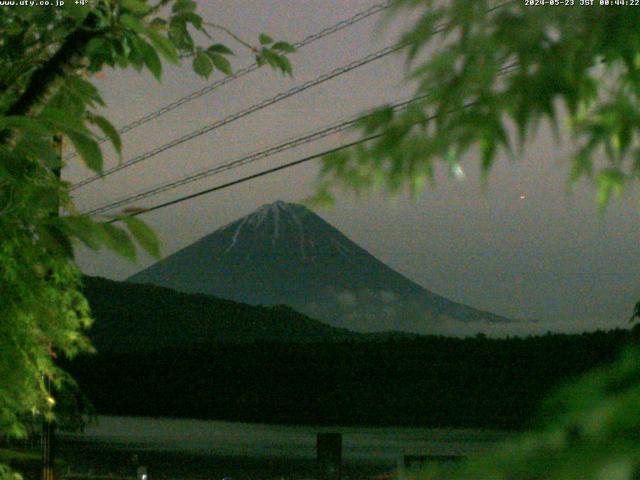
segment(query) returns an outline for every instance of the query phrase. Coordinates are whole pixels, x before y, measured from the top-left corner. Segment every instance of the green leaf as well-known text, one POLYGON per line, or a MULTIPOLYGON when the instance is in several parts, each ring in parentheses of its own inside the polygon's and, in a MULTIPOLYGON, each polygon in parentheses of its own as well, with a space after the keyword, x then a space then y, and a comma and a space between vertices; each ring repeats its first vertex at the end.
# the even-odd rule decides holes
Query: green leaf
POLYGON ((120 18, 120 22, 124 27, 137 33, 146 33, 146 28, 143 22, 138 18, 128 14, 123 14, 120 18))
POLYGON ((211 38, 203 27, 203 18, 198 15, 194 13, 189 13, 185 14, 188 22, 192 24, 195 28, 204 33, 207 37, 211 38))
POLYGON ((175 23, 181 24, 186 26, 187 23, 190 23, 197 29, 204 32, 202 25, 203 21, 200 16, 192 12, 187 12, 185 13, 181 13, 174 16, 171 20, 172 24, 177 24, 175 23))
POLYGON ((174 46, 169 39, 164 36, 155 30, 151 29, 147 29, 147 34, 152 44, 165 59, 169 62, 173 64, 179 64, 179 58, 176 50, 174 46))
POLYGON ((497 148, 497 143, 495 133, 492 131, 487 131, 481 136, 480 140, 481 162, 481 166, 483 175, 489 172, 494 160, 497 148))
POLYGON ((174 4, 172 8, 172 13, 181 13, 192 12, 197 9, 197 3, 192 0, 177 0, 174 4))
POLYGON ((269 49, 265 49, 261 50, 265 60, 273 67, 280 70, 285 74, 292 76, 292 68, 290 63, 288 59, 284 56, 276 53, 269 49))
POLYGON ((232 69, 231 64, 228 59, 221 55, 215 53, 207 52, 207 54, 217 69, 222 72, 228 75, 232 74, 232 69))
POLYGON ((95 222, 88 217, 84 216, 67 216, 65 217, 60 217, 58 220, 69 233, 79 239, 88 247, 93 250, 97 250, 105 244, 106 240, 106 234, 101 224, 95 222))
POLYGON ((162 64, 157 52, 153 47, 143 40, 139 39, 137 45, 141 52, 142 53, 145 64, 149 70, 154 76, 157 80, 161 80, 162 70, 162 64))
POLYGON ((74 19, 77 23, 81 23, 89 13, 89 9, 84 6, 79 4, 77 5, 73 2, 66 2, 64 6, 64 14, 74 19))
POLYGON ((111 41, 104 38, 93 38, 88 44, 85 50, 86 56, 90 60, 89 71, 93 72, 97 72, 101 70, 104 64, 112 66, 114 65, 114 56, 115 52, 111 41))
POLYGON ((283 74, 290 75, 288 76, 293 77, 293 70, 291 64, 289 60, 286 56, 277 56, 278 60, 276 61, 283 74))
POLYGON ((365 135, 369 135, 380 130, 384 130, 394 117, 395 110, 390 105, 377 108, 367 115, 362 118, 358 122, 365 135))
POLYGON ((50 139, 43 139, 42 137, 29 134, 25 134, 16 146, 16 152, 25 154, 41 162, 49 168, 52 169, 61 167, 62 160, 56 151, 50 139))
POLYGON ((94 139, 87 135, 75 132, 67 131, 66 134, 73 144, 76 150, 87 166, 96 173, 101 173, 103 166, 103 158, 102 153, 98 144, 94 139))
POLYGON ((121 4, 123 8, 137 14, 147 14, 151 10, 151 6, 145 2, 141 0, 121 0, 121 4))
POLYGON ((127 226, 130 232, 144 250, 156 259, 158 260, 161 258, 160 243, 154 231, 144 222, 134 217, 128 216, 122 216, 124 217, 119 217, 127 226))
POLYGON ((52 213, 57 213, 60 203, 59 191, 53 187, 40 187, 31 191, 28 197, 30 203, 39 207, 52 213))
POLYGON ((601 171, 596 177, 597 193, 597 199, 600 209, 604 208, 608 203, 612 195, 619 197, 623 191, 624 183, 626 178, 624 173, 618 169, 614 168, 609 168, 601 171))
POLYGON ((1 117, 0 115, 0 129, 7 129, 12 128, 42 136, 47 135, 52 135, 53 131, 50 126, 41 120, 20 116, 11 116, 1 117))
POLYGON ((36 227, 37 236, 46 249, 69 258, 73 258, 73 248, 68 237, 57 225, 47 224, 43 225, 40 225, 36 227))
POLYGON ((105 117, 98 115, 92 115, 91 121, 97 125, 111 142, 113 146, 119 155, 121 155, 122 144, 120 136, 118 132, 115 128, 105 117))
POLYGON ((206 51, 208 53, 215 53, 225 55, 234 55, 233 51, 226 46, 222 44, 214 44, 207 48, 206 51))
POLYGON ((46 108, 51 107, 66 111, 67 114, 76 118, 82 118, 88 107, 95 108, 99 105, 104 106, 104 105, 92 99, 87 98, 81 93, 66 84, 51 98, 46 108))
POLYGON ((280 41, 275 43, 274 43, 271 48, 275 50, 278 50, 285 53, 292 53, 296 52, 296 48, 292 45, 287 42, 280 41))
POLYGON ((132 261, 136 259, 136 249, 131 239, 127 234, 124 229, 121 228, 109 223, 100 223, 105 234, 105 241, 107 246, 116 253, 132 261))
POLYGON ((202 51, 198 51, 193 61, 193 68, 196 73, 201 76, 205 78, 209 77, 213 69, 212 59, 207 54, 202 51))
POLYGON ((130 51, 128 57, 129 60, 134 69, 139 72, 141 71, 145 64, 143 55, 143 51, 140 47, 139 35, 133 32, 125 32, 125 36, 130 44, 130 51))
POLYGON ((170 39, 178 50, 191 52, 193 50, 194 44, 192 37, 189 33, 185 19, 179 16, 172 17, 168 34, 170 39))
POLYGON ((69 76, 66 80, 67 87, 80 97, 85 100, 86 103, 90 104, 95 103, 102 106, 106 106, 96 87, 89 82, 77 76, 69 76))
POLYGON ((53 131, 67 133, 76 133, 86 135, 90 135, 90 131, 84 125, 81 118, 73 115, 69 115, 68 111, 63 109, 55 108, 49 105, 45 108, 41 114, 41 118, 50 124, 53 131))
POLYGON ((259 35, 259 40, 262 45, 267 45, 273 43, 273 39, 269 36, 263 33, 259 35))

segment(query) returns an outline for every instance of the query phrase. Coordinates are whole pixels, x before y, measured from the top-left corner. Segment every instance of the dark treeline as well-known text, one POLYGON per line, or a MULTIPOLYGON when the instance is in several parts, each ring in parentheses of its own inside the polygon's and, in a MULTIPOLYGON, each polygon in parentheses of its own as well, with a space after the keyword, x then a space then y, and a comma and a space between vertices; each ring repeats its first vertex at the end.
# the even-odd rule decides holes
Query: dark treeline
POLYGON ((464 339, 438 337, 392 338, 375 342, 354 341, 296 344, 276 343, 223 344, 186 348, 167 348, 153 352, 100 354, 81 358, 67 366, 100 414, 190 417, 243 421, 320 424, 394 425, 508 428, 525 428, 534 421, 540 401, 557 386, 590 369, 611 362, 631 339, 630 331, 614 330, 577 335, 551 334, 527 338, 489 339, 481 336, 464 339))
POLYGON ((235 302, 207 295, 182 293, 171 289, 155 286, 113 281, 97 277, 84 277, 84 292, 90 303, 95 322, 90 332, 91 339, 99 352, 155 351, 164 348, 188 349, 196 343, 252 343, 256 341, 279 342, 334 342, 358 336, 348 330, 330 326, 308 317, 286 306, 257 306, 235 302))

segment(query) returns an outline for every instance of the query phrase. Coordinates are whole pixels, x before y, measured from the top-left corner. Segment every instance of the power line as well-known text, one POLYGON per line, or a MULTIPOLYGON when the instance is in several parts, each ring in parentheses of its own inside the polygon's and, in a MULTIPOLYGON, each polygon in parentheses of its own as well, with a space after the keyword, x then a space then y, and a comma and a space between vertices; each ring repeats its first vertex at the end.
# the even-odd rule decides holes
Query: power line
MULTIPOLYGON (((406 43, 394 44, 334 70, 269 98, 204 127, 198 129, 135 157, 125 162, 106 170, 101 174, 84 179, 71 186, 70 190, 73 191, 92 182, 149 159, 181 144, 203 135, 272 105, 351 71, 385 57, 405 47, 406 43)), ((441 27, 440 29, 434 30, 433 35, 445 29, 441 27)))
MULTIPOLYGON (((213 187, 169 201, 158 204, 151 207, 131 212, 128 216, 137 216, 141 214, 150 212, 196 198, 200 196, 227 188, 292 167, 323 157, 384 136, 386 132, 380 132, 363 138, 322 152, 310 155, 297 160, 250 175, 213 187)), ((451 113, 468 108, 477 102, 470 102, 460 107, 445 113, 451 113)), ((433 115, 418 123, 424 123, 432 120, 438 116, 433 115)), ((113 223, 119 220, 116 218, 109 221, 108 223, 113 223)))
MULTIPOLYGON (((95 215, 148 197, 153 196, 208 177, 249 164, 274 155, 327 137, 346 130, 369 115, 364 115, 334 124, 296 138, 245 156, 230 162, 224 163, 170 182, 163 183, 152 188, 114 201, 102 206, 81 213, 85 215, 95 215)), ((410 104, 423 99, 426 95, 390 105, 395 110, 402 109, 410 104)))
MULTIPOLYGON (((378 134, 349 143, 338 147, 305 157, 301 159, 291 162, 254 174, 214 187, 166 202, 138 211, 131 212, 130 216, 136 216, 141 214, 150 212, 192 199, 213 192, 255 179, 288 168, 331 154, 382 136, 384 134, 378 134)), ((112 219, 109 223, 117 222, 117 219, 112 219)))
MULTIPOLYGON (((330 136, 348 129, 372 114, 367 114, 328 126, 313 132, 248 155, 232 161, 211 167, 202 171, 168 182, 155 186, 150 189, 127 196, 98 207, 82 212, 85 215, 96 215, 130 203, 163 193, 199 180, 261 160, 277 154, 330 136)), ((429 96, 427 93, 413 98, 390 105, 393 110, 400 110, 429 96)), ((504 67, 500 70, 499 75, 505 74, 517 65, 515 62, 504 67)))
MULTIPOLYGON (((260 68, 256 62, 238 70, 232 74, 227 76, 162 107, 119 128, 118 133, 123 134, 135 129, 183 105, 214 91, 219 88, 260 68)), ((387 1, 374 5, 349 17, 306 37, 302 40, 292 45, 297 49, 302 48, 316 41, 353 25, 390 7, 393 0, 387 1)), ((68 160, 77 156, 77 151, 66 155, 65 160, 68 160)), ((98 143, 103 143, 109 138, 105 137, 98 138, 98 143)))
MULTIPOLYGON (((92 182, 146 160, 172 148, 251 114, 292 96, 358 68, 391 54, 407 46, 411 42, 404 42, 397 44, 393 44, 353 62, 299 85, 225 118, 210 125, 201 128, 145 153, 119 165, 106 170, 102 174, 89 177, 71 186, 69 191, 73 191, 92 182)), ((451 23, 447 22, 434 28, 429 35, 433 36, 446 30, 451 23)), ((486 11, 491 12, 513 3, 516 0, 508 0, 486 11)))

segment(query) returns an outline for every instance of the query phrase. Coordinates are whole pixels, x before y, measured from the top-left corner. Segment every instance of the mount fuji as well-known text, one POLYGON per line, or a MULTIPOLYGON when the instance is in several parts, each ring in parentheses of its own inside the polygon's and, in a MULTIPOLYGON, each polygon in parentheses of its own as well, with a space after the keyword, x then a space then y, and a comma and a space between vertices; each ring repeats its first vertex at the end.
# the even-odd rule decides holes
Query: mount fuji
POLYGON ((467 322, 511 322, 507 318, 455 302, 431 292, 392 269, 374 257, 316 214, 301 205, 277 201, 221 228, 129 278, 131 282, 158 285, 189 293, 203 293, 245 303, 268 305, 288 305, 305 314, 335 326, 365 332, 396 330, 424 334, 431 333, 439 323, 448 320, 467 322))

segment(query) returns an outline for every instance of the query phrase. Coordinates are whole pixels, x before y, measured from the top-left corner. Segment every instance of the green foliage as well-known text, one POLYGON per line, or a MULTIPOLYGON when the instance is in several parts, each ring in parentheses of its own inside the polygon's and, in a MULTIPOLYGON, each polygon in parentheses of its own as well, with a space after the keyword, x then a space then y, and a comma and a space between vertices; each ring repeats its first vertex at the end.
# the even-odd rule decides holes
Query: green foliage
POLYGON ((320 190, 328 190, 335 180, 347 185, 381 186, 393 192, 411 185, 416 177, 430 178, 436 161, 457 162, 469 151, 479 153, 484 174, 489 172, 500 151, 509 153, 533 134, 541 121, 548 121, 557 132, 560 122, 567 123, 576 145, 571 180, 587 177, 592 179, 597 190, 597 201, 602 207, 626 185, 636 181, 640 172, 640 33, 637 27, 640 17, 640 9, 630 7, 590 6, 563 6, 556 8, 536 8, 519 1, 506 2, 453 0, 448 2, 400 0, 392 6, 395 14, 409 9, 418 19, 401 41, 406 42, 407 78, 416 83, 416 103, 410 108, 393 113, 384 108, 360 128, 364 135, 382 134, 361 148, 351 150, 346 161, 327 158, 324 163, 324 177, 320 190), (359 174, 363 171, 369 172, 365 179, 359 174))
POLYGON ((640 350, 635 347, 627 350, 615 365, 596 370, 575 383, 561 389, 545 403, 543 413, 544 427, 539 433, 532 433, 504 445, 493 454, 473 460, 452 471, 444 471, 438 468, 426 470, 418 477, 424 479, 507 479, 516 478, 524 480, 544 479, 581 480, 611 479, 630 480, 637 478, 640 468, 640 450, 637 441, 640 430, 640 387, 638 383, 640 376, 640 350))
POLYGON ((6 465, 2 463, 0 463, 0 479, 5 480, 22 480, 23 477, 19 474, 11 469, 6 465))
POLYGON ((131 216, 123 216, 119 219, 125 223, 130 232, 143 249, 153 257, 159 259, 161 255, 160 252, 160 244, 153 230, 143 222, 136 218, 131 216))
MULTIPOLYGON (((258 65, 263 65, 267 64, 280 71, 285 75, 293 76, 292 66, 289 60, 283 52, 287 49, 294 52, 294 47, 289 44, 285 44, 289 46, 284 48, 281 44, 277 49, 274 44, 272 48, 265 47, 261 48, 256 56, 258 65)), ((278 42, 282 44, 284 42, 278 42)))
POLYGON ((119 135, 117 131, 109 121, 105 118, 99 115, 95 115, 91 114, 87 120, 96 125, 101 129, 105 136, 109 139, 117 153, 120 155, 122 150, 122 143, 119 135))
POLYGON ((0 397, 0 426, 5 434, 21 436, 25 433, 19 415, 26 413, 48 412, 53 401, 45 387, 45 378, 50 378, 55 385, 60 385, 65 378, 64 373, 56 367, 50 355, 51 350, 71 357, 92 347, 81 332, 91 324, 88 306, 80 291, 80 277, 74 265, 61 253, 54 254, 46 242, 34 237, 31 225, 16 218, 7 218, 3 216, 0 223, 3 235, 0 245, 0 296, 2 300, 0 308, 0 375, 2 390, 0 397))
MULTIPOLYGON (((92 348, 83 333, 91 322, 88 306, 80 291, 80 277, 73 261, 74 245, 80 242, 92 249, 108 248, 132 260, 136 258, 136 244, 158 259, 160 253, 159 242, 151 229, 141 221, 124 214, 100 221, 78 215, 69 192, 69 183, 61 179, 59 173, 63 166, 60 141, 73 146, 86 166, 98 174, 102 171, 104 159, 99 142, 99 134, 106 135, 119 155, 123 144, 115 127, 95 110, 105 106, 97 88, 86 79, 105 68, 147 70, 159 80, 162 76, 162 61, 178 64, 183 56, 194 56, 193 67, 198 75, 207 78, 215 71, 231 74, 230 49, 220 43, 200 47, 192 34, 200 32, 213 41, 192 0, 162 0, 156 4, 146 0, 95 0, 90 9, 68 2, 59 8, 3 8, 0 18, 0 437, 25 435, 23 416, 41 414, 52 415, 55 402, 44 384, 50 379, 57 388, 69 382, 63 371, 56 367, 52 354, 69 357, 92 348)), ((284 55, 293 51, 285 42, 278 42, 279 59, 266 62, 290 74, 290 66, 284 55)), ((0 464, 0 479, 14 475, 0 464)))
POLYGON ((213 65, 212 61, 208 55, 204 51, 200 50, 196 54, 193 61, 193 68, 196 73, 205 78, 209 77, 213 69, 213 65))
MULTIPOLYGON (((571 183, 585 176, 593 182, 601 208, 640 176, 640 9, 630 6, 580 6, 537 7, 510 0, 498 5, 491 0, 438 2, 431 0, 399 0, 391 7, 396 14, 409 9, 417 20, 401 41, 406 42, 407 78, 417 85, 414 104, 400 112, 381 107, 358 126, 363 136, 375 138, 349 150, 324 159, 318 197, 327 200, 336 181, 355 189, 383 187, 394 193, 408 187, 414 192, 422 188, 422 179, 432 179, 436 162, 441 161, 454 169, 467 152, 479 153, 483 173, 487 175, 501 151, 512 155, 516 147, 522 148, 544 120, 557 132, 564 121, 577 147, 572 157, 571 183)), ((425 471, 419 479, 627 479, 640 478, 640 451, 637 443, 640 433, 640 354, 637 349, 629 351, 615 366, 594 373, 560 391, 547 405, 540 432, 515 440, 496 453, 474 460, 452 471, 450 467, 425 471)))

